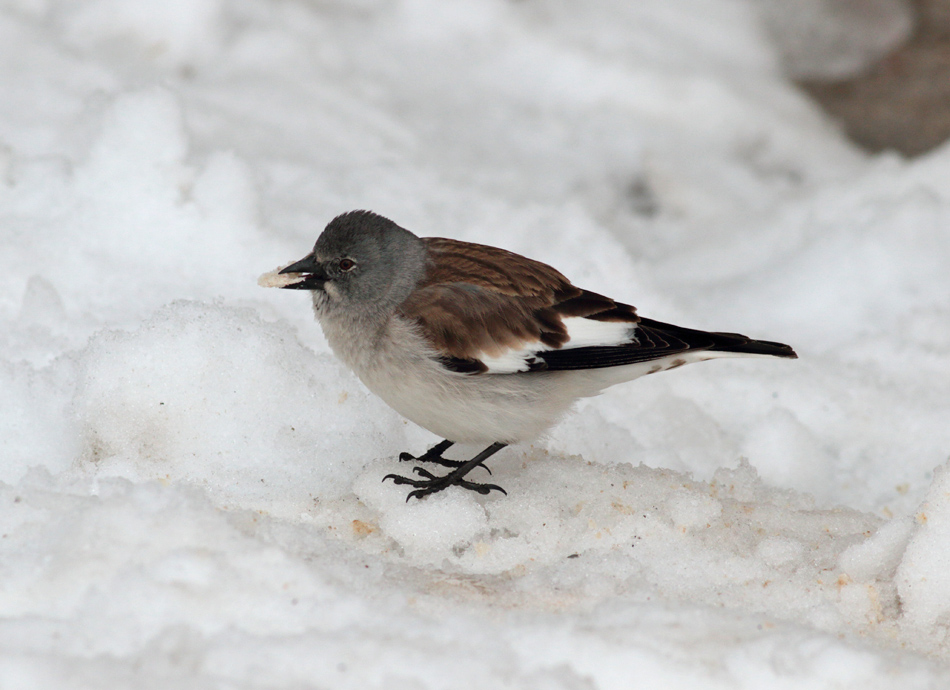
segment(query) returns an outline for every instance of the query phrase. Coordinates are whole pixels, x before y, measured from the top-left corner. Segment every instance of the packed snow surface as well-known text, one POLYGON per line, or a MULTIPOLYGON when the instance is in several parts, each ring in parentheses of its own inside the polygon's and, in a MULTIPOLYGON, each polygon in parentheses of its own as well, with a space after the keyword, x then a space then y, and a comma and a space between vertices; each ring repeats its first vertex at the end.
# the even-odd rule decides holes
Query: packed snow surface
MULTIPOLYGON (((915 689, 950 685, 950 145, 916 160, 860 154, 788 81, 770 28, 753 0, 455 0, 4 0, 0 11, 0 688, 270 688, 603 690, 624 688, 915 689), (261 290, 257 275, 305 255, 329 219, 354 208, 372 209, 421 234, 494 244, 554 264, 577 284, 633 304, 654 319, 790 343, 801 360, 719 360, 647 377, 583 402, 542 440, 502 451, 488 463, 509 496, 449 490, 417 502, 382 476, 407 469, 398 452, 420 453, 439 439, 405 421, 370 394, 329 352, 303 291, 261 290)), ((468 458, 477 448, 452 448, 451 457, 468 458)))

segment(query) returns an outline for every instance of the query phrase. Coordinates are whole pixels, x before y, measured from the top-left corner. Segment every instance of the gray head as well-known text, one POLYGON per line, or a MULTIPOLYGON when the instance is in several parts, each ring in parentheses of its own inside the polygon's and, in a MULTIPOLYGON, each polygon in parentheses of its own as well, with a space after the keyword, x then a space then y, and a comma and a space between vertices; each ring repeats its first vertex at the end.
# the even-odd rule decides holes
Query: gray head
POLYGON ((339 307, 364 314, 375 312, 387 313, 404 301, 423 275, 425 250, 422 241, 416 236, 388 219, 368 211, 359 210, 345 213, 333 219, 319 237, 312 252, 299 261, 283 269, 280 273, 298 273, 306 275, 303 281, 285 287, 289 289, 305 289, 313 291, 315 305, 319 311, 331 311, 339 307))

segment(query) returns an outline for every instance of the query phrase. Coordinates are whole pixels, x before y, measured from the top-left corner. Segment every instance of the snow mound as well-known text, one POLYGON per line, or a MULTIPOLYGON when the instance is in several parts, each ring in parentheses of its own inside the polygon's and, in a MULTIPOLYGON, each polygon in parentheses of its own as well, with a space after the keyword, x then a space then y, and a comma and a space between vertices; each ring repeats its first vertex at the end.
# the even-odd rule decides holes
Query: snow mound
POLYGON ((104 331, 96 335, 81 356, 73 409, 82 443, 81 462, 100 476, 115 476, 137 481, 181 482, 201 486, 223 507, 257 508, 279 516, 299 516, 316 502, 338 498, 348 490, 363 461, 377 457, 399 441, 403 421, 368 394, 328 355, 315 356, 300 345, 288 327, 264 323, 249 310, 178 301, 159 311, 133 332, 104 331))

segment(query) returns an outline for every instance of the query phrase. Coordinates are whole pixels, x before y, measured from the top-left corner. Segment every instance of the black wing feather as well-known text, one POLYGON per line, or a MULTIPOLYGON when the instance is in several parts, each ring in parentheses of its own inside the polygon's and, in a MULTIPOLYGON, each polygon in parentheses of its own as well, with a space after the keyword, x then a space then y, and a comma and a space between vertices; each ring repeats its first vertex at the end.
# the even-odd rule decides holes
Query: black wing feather
POLYGON ((787 358, 798 358, 791 346, 776 342, 755 340, 741 334, 710 332, 684 328, 641 317, 636 333, 637 341, 618 346, 594 346, 537 352, 537 362, 531 366, 531 371, 571 370, 612 367, 655 360, 687 352, 698 351, 711 351, 766 355, 787 358))

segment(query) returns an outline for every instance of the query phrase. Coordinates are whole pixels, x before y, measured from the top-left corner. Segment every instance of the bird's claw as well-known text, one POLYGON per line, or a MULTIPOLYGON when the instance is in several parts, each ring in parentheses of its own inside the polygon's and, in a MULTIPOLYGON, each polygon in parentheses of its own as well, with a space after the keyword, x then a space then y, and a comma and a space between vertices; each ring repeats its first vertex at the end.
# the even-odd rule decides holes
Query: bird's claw
POLYGON ((507 492, 500 486, 492 484, 483 484, 471 482, 464 480, 459 480, 456 484, 470 490, 475 491, 483 495, 488 495, 492 490, 496 490, 507 496, 507 492))
POLYGON ((492 484, 482 484, 466 480, 460 477, 453 477, 451 473, 442 477, 434 475, 423 468, 415 467, 414 471, 425 479, 416 479, 394 474, 387 474, 382 481, 390 479, 397 485, 409 485, 416 488, 407 495, 407 502, 412 498, 420 499, 443 490, 451 486, 458 486, 465 489, 474 491, 482 495, 488 495, 491 491, 496 490, 507 496, 507 492, 502 487, 492 484))

